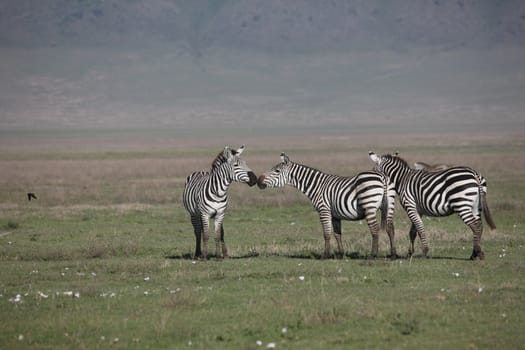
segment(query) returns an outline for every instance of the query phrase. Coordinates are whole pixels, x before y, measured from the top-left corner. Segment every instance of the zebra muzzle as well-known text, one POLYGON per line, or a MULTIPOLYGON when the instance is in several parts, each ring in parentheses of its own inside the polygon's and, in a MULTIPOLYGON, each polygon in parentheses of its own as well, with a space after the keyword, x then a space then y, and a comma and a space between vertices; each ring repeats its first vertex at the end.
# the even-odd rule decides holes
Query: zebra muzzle
POLYGON ((246 183, 251 187, 258 183, 258 181, 257 177, 252 171, 248 172, 249 181, 246 183))
POLYGON ((258 187, 261 189, 265 189, 267 186, 264 182, 266 178, 265 175, 262 175, 258 178, 257 183, 258 187))

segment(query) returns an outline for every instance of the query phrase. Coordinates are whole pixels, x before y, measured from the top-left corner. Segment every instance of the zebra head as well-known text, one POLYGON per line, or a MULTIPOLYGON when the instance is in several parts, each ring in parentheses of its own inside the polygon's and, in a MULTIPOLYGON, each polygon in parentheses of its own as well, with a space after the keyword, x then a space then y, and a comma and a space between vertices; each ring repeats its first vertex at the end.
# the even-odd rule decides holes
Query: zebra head
POLYGON ((250 186, 254 186, 257 182, 257 177, 253 171, 249 168, 247 164, 240 156, 243 152, 245 147, 243 144, 239 149, 235 150, 230 149, 230 147, 226 146, 222 154, 225 160, 225 162, 230 169, 231 176, 233 181, 246 183, 250 186))
POLYGON ((399 156, 398 151, 392 154, 388 154, 380 156, 369 150, 369 157, 375 164, 374 170, 381 172, 385 174, 390 177, 396 173, 400 170, 404 172, 410 169, 407 162, 399 156))
POLYGON ((260 176, 257 182, 259 188, 264 189, 267 187, 284 187, 287 182, 287 174, 291 163, 288 156, 284 153, 281 153, 281 162, 274 166, 267 172, 260 176))
POLYGON ((381 156, 371 151, 369 151, 369 156, 370 158, 375 164, 374 170, 379 171, 385 173, 385 170, 389 168, 389 164, 392 164, 397 157, 398 157, 398 153, 396 152, 392 154, 383 155, 381 156))
MULTIPOLYGON (((214 170, 221 166, 223 164, 227 162, 227 158, 226 158, 224 150, 223 151, 219 153, 212 163, 211 169, 214 170)), ((243 152, 245 148, 244 144, 237 149, 238 150, 232 149, 230 149, 232 155, 235 156, 240 156, 243 152)), ((230 148, 227 146, 226 146, 226 147, 230 148)))
POLYGON ((369 156, 370 158, 376 165, 374 169, 377 170, 380 166, 382 162, 382 156, 378 156, 375 152, 371 151, 369 151, 369 156))

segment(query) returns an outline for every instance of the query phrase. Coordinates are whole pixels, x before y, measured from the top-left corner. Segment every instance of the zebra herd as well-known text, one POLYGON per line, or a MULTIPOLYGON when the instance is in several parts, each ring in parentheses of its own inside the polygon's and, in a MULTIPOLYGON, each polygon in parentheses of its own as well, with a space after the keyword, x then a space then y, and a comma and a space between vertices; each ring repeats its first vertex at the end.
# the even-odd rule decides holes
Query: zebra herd
POLYGON ((332 256, 330 239, 333 233, 337 243, 337 256, 342 257, 344 253, 341 235, 341 220, 366 220, 372 237, 371 255, 375 257, 378 253, 378 236, 380 228, 386 230, 390 240, 390 256, 397 257, 395 245, 393 219, 396 194, 411 222, 409 256, 414 255, 414 241, 419 235, 422 245, 423 256, 428 256, 429 246, 422 219, 422 215, 438 217, 447 216, 456 212, 473 233, 473 249, 470 259, 485 258, 480 243, 482 232, 482 213, 491 229, 496 227, 490 213, 486 199, 487 187, 486 180, 471 168, 462 166, 430 165, 418 161, 413 169, 397 153, 380 156, 370 151, 369 156, 375 166, 372 170, 362 172, 352 177, 332 175, 292 161, 285 153, 281 153, 280 162, 257 178, 255 174, 241 157, 246 146, 242 146, 236 150, 227 147, 215 157, 209 172, 200 171, 193 173, 186 178, 182 202, 190 215, 196 241, 195 258, 207 259, 207 246, 210 230, 210 219, 214 219, 214 229, 217 259, 228 256, 224 235, 223 220, 227 205, 227 189, 233 181, 246 183, 250 186, 257 184, 259 188, 293 186, 307 196, 320 217, 325 243, 323 257, 327 258, 332 256), (377 220, 378 209, 381 213, 380 225, 377 220))

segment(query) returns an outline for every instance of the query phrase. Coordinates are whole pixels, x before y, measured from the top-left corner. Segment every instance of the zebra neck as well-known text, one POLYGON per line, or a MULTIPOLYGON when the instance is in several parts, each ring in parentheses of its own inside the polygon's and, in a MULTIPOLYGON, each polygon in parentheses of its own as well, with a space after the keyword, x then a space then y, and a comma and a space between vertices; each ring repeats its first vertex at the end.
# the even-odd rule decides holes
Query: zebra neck
POLYGON ((306 166, 299 164, 294 164, 294 166, 291 170, 289 176, 289 183, 296 188, 305 194, 311 200, 316 193, 319 183, 323 181, 324 178, 328 177, 328 175, 316 169, 306 166))
POLYGON ((401 185, 407 182, 403 179, 408 178, 410 178, 416 171, 407 167, 399 167, 396 172, 392 172, 391 174, 387 174, 387 176, 389 176, 393 182, 396 189, 400 189, 401 185))
POLYGON ((220 197, 222 197, 226 195, 229 186, 233 181, 233 180, 228 172, 221 168, 216 171, 212 172, 210 178, 210 188, 211 192, 220 197))

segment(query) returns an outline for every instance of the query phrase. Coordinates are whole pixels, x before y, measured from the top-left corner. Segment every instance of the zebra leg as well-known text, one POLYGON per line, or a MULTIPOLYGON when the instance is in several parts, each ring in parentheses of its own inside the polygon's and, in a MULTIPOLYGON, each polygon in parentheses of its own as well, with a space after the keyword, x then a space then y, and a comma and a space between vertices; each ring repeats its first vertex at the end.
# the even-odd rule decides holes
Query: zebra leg
POLYGON ((395 210, 395 194, 391 193, 390 194, 387 199, 387 208, 383 208, 380 210, 387 210, 386 219, 386 231, 389 237, 390 243, 390 256, 392 260, 398 258, 397 251, 395 245, 395 232, 394 223, 393 219, 395 210))
POLYGON ((220 238, 222 246, 222 253, 224 258, 227 258, 228 256, 228 254, 226 244, 224 238, 224 226, 225 225, 221 224, 221 236, 220 238))
POLYGON ((481 248, 480 243, 481 238, 483 229, 481 218, 479 218, 473 222, 468 225, 470 227, 473 232, 473 249, 472 254, 470 258, 471 260, 475 260, 477 258, 481 259, 480 260, 484 259, 484 253, 481 248))
POLYGON ((392 220, 388 220, 386 226, 386 231, 389 237, 390 243, 390 255, 391 259, 396 259, 398 256, 396 251, 395 242, 395 232, 394 225, 392 220))
POLYGON ((197 259, 201 257, 202 253, 201 249, 202 229, 202 224, 201 217, 199 216, 192 216, 191 218, 191 222, 193 226, 196 241, 196 245, 194 258, 197 259))
POLYGON ((215 234, 216 254, 216 258, 218 259, 222 259, 223 257, 223 251, 222 246, 224 233, 223 230, 222 225, 224 217, 224 213, 217 213, 216 217, 215 218, 215 234))
POLYGON ((344 256, 344 250, 342 242, 341 220, 332 216, 332 224, 334 232, 335 237, 337 242, 338 249, 336 254, 338 258, 343 258, 344 256))
POLYGON ((414 243, 417 236, 417 230, 415 225, 413 224, 412 223, 409 233, 410 243, 408 255, 410 257, 414 254, 415 250, 414 243))
POLYGON ((331 251, 330 241, 332 232, 332 224, 331 215, 330 211, 320 211, 319 214, 320 214, 320 218, 323 230, 323 234, 325 243, 324 252, 322 258, 324 259, 329 258, 332 256, 331 251))
POLYGON ((204 215, 201 219, 202 225, 202 232, 203 236, 202 237, 203 242, 202 255, 202 259, 206 260, 207 258, 208 245, 209 235, 209 217, 204 215))
MULTIPOLYGON (((412 223, 412 228, 414 226, 420 238, 422 245, 422 252, 424 257, 428 257, 429 246, 421 217, 418 212, 414 209, 408 209, 407 212, 410 219, 412 223)), ((414 242, 415 238, 416 237, 412 238, 413 232, 411 235, 411 245, 412 255, 414 252, 414 242)), ((411 233, 412 229, 411 227, 411 233)))
POLYGON ((372 213, 372 211, 365 213, 366 220, 371 234, 372 236, 372 246, 371 257, 377 257, 378 253, 378 238, 379 226, 377 222, 376 215, 375 216, 376 212, 375 209, 372 213))

